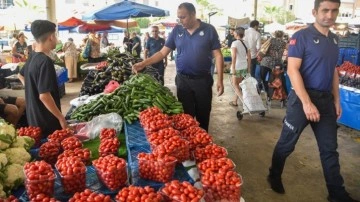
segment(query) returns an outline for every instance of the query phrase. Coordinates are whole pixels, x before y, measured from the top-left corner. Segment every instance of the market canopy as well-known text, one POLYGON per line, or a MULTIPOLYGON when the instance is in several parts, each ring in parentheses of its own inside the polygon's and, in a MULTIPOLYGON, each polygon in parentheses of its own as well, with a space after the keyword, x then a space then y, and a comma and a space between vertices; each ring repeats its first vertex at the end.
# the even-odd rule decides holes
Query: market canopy
POLYGON ((267 32, 272 33, 278 30, 284 31, 285 29, 285 25, 283 25, 277 22, 275 22, 268 24, 264 25, 264 31, 267 32))
POLYGON ((85 20, 102 20, 106 21, 113 20, 128 19, 132 17, 159 17, 168 16, 169 12, 165 10, 145 5, 130 1, 124 0, 124 1, 117 3, 111 5, 101 9, 84 15, 82 19, 85 20))
POLYGON ((85 33, 101 31, 110 30, 111 28, 111 26, 110 25, 106 25, 92 24, 86 23, 82 25, 76 27, 69 31, 72 32, 85 33))
POLYGON ((83 21, 82 20, 75 17, 72 17, 62 22, 58 23, 59 26, 68 27, 74 27, 87 23, 83 21))
POLYGON ((161 19, 157 21, 151 23, 151 25, 161 26, 168 27, 174 27, 179 24, 177 18, 164 18, 166 19, 161 19))
POLYGON ((109 21, 95 20, 94 22, 95 24, 104 25, 109 25, 121 28, 125 28, 138 27, 138 25, 137 21, 129 19, 130 20, 113 20, 109 21))

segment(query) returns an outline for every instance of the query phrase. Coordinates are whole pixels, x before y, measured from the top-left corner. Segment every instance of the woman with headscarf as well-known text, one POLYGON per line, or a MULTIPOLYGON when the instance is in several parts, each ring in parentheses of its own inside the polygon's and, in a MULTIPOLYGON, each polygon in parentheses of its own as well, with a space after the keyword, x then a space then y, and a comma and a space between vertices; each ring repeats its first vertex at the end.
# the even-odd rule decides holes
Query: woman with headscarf
POLYGON ((74 43, 72 38, 69 38, 67 42, 64 45, 62 49, 63 50, 65 54, 64 58, 65 62, 65 65, 68 71, 68 75, 69 81, 67 82, 73 82, 77 77, 77 70, 78 52, 76 46, 74 43))
POLYGON ((89 38, 87 43, 90 43, 91 48, 90 49, 90 54, 88 60, 89 63, 95 63, 100 62, 101 58, 100 55, 100 39, 96 37, 95 33, 93 31, 91 34, 90 32, 89 38))

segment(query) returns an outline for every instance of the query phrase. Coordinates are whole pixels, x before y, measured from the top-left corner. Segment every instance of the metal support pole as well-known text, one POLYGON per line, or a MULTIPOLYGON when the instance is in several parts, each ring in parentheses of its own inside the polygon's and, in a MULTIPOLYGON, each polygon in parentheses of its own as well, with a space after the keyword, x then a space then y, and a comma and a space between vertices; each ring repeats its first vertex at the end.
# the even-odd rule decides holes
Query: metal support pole
POLYGON ((254 18, 256 21, 257 17, 257 10, 258 4, 258 0, 253 0, 255 1, 254 4, 254 18))

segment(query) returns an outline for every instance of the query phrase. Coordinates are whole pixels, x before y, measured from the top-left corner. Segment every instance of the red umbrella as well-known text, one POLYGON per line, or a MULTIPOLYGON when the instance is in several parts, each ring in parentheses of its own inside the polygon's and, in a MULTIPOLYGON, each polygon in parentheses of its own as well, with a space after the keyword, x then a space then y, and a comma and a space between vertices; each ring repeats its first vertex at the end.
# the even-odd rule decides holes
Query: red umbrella
POLYGON ((103 24, 105 25, 99 24, 90 24, 86 23, 84 24, 79 26, 78 28, 78 32, 82 33, 86 32, 84 33, 92 32, 101 31, 110 30, 111 28, 111 26, 109 25, 103 24))
POLYGON ((59 25, 69 27, 73 27, 85 24, 86 22, 83 21, 77 18, 73 17, 70 18, 62 22, 58 23, 59 25))

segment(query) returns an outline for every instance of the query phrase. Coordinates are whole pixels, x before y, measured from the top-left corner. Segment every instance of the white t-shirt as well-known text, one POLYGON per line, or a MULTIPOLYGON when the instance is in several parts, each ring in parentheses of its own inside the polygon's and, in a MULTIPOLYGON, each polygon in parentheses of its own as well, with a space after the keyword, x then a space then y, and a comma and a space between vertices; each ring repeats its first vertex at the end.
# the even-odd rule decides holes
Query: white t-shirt
POLYGON ((253 28, 252 29, 251 27, 246 30, 245 31, 245 36, 244 40, 249 44, 248 49, 249 49, 251 53, 251 57, 252 59, 256 58, 257 53, 261 46, 261 37, 260 33, 253 28))
MULTIPOLYGON (((248 65, 247 62, 247 55, 246 50, 244 46, 240 40, 234 40, 236 41, 232 42, 231 49, 236 48, 236 57, 235 70, 240 70, 247 69, 248 65)), ((246 47, 249 47, 246 41, 243 41, 246 47)))

